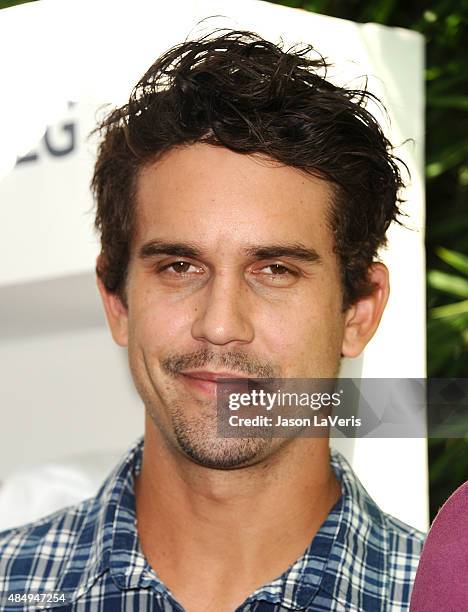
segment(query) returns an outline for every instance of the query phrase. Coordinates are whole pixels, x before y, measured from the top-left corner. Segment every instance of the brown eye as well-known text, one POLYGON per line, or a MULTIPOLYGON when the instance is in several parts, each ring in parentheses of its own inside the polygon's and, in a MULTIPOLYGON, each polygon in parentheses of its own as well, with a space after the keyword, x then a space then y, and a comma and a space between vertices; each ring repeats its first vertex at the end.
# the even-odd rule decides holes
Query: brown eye
POLYGON ((199 274, 203 273, 203 268, 192 263, 184 260, 180 260, 164 264, 158 267, 157 272, 163 276, 176 278, 179 277, 191 276, 194 274, 199 274))
POLYGON ((299 274, 296 270, 280 263, 270 263, 261 267, 253 268, 252 272, 257 281, 265 285, 278 288, 285 287, 289 287, 295 284, 298 279, 299 274))
POLYGON ((181 261, 173 263, 167 268, 170 268, 177 273, 184 273, 188 272, 192 264, 189 263, 184 261, 181 261))
POLYGON ((284 266, 279 264, 274 264, 267 266, 264 268, 265 270, 270 269, 272 274, 275 275, 281 275, 286 274, 290 272, 290 270, 284 266))

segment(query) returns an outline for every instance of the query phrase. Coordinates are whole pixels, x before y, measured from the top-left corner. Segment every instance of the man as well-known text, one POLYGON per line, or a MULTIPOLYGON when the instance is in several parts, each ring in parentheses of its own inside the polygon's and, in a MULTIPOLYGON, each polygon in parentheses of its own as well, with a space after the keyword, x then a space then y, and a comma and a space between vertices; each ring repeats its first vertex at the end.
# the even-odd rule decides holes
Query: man
POLYGON ((179 44, 155 62, 134 89, 127 105, 112 112, 101 125, 102 138, 93 180, 102 250, 97 263, 98 284, 114 341, 127 348, 131 373, 146 409, 145 434, 106 481, 97 496, 30 525, 3 533, 0 539, 0 574, 5 593, 49 593, 66 610, 184 610, 195 612, 306 610, 404 610, 408 607, 412 582, 423 539, 420 533, 382 512, 370 498, 342 456, 330 453, 327 437, 220 437, 217 432, 216 392, 219 378, 334 378, 342 357, 357 357, 377 329, 389 293, 388 270, 374 259, 388 227, 397 216, 401 178, 388 141, 364 106, 369 94, 339 88, 324 80, 325 62, 310 57, 311 48, 285 51, 249 32, 219 32, 214 36, 179 44))

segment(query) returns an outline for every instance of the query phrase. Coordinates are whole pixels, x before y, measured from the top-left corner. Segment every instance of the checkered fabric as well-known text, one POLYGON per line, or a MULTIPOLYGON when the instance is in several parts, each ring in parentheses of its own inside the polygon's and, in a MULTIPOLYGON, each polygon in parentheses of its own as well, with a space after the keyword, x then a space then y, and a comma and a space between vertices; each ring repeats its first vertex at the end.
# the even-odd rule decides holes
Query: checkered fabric
MULTIPOLYGON (((143 439, 139 439, 107 479, 95 497, 57 512, 36 522, 0 533, 0 609, 6 611, 45 609, 82 612, 179 612, 184 610, 146 561, 138 542, 135 517, 134 479, 141 467, 143 439), (49 601, 37 603, 38 597, 44 598, 45 593, 49 601), (60 599, 51 602, 51 594, 60 599), (29 596, 30 603, 23 601, 29 596)), ((411 589, 424 539, 424 535, 381 511, 369 496, 344 458, 338 453, 332 452, 332 466, 342 484, 342 494, 304 554, 277 579, 258 588, 237 608, 237 612, 275 612, 297 610, 318 611, 400 611, 408 609, 411 589)))

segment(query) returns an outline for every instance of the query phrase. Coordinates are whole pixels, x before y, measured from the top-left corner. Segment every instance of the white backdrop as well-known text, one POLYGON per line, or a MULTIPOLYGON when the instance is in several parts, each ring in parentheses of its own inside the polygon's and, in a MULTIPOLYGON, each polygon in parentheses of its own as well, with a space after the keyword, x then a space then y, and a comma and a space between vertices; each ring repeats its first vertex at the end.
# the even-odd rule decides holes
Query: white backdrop
MULTIPOLYGON (((170 5, 149 0, 115 1, 45 0, 0 11, 0 58, 0 80, 4 94, 0 97, 0 296, 1 378, 0 479, 25 466, 92 453, 114 456, 116 451, 124 450, 143 429, 143 409, 129 379, 124 352, 113 345, 105 326, 92 277, 97 246, 92 230, 92 203, 88 186, 92 168, 94 144, 85 138, 94 125, 97 106, 105 102, 123 104, 133 84, 161 52, 191 34, 205 32, 217 26, 251 29, 274 41, 311 43, 334 63, 331 80, 351 86, 362 86, 362 75, 369 75, 369 88, 383 99, 390 117, 378 115, 388 136, 396 145, 413 138, 397 150, 411 171, 412 179, 406 194, 409 229, 391 228, 389 249, 381 255, 391 272, 392 293, 381 327, 361 358, 344 363, 343 374, 377 377, 425 377, 425 358, 423 136, 423 43, 419 35, 404 30, 344 21, 254 0, 242 0, 235 3, 187 0, 170 5), (213 15, 224 15, 198 25, 200 19, 213 15), (27 157, 14 167, 17 156, 27 157)), ((428 520, 426 447, 424 439, 386 440, 343 441, 340 445, 371 494, 385 510, 418 527, 425 528, 428 520)))

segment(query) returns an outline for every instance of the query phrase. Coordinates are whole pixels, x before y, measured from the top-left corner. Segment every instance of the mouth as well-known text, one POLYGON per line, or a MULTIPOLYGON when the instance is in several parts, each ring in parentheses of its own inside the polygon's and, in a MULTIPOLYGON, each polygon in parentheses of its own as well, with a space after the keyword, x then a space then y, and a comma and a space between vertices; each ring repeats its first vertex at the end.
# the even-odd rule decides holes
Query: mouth
POLYGON ((195 371, 184 371, 179 374, 182 381, 194 390, 200 391, 207 395, 216 396, 219 386, 223 380, 225 385, 227 380, 237 381, 246 380, 249 376, 231 372, 195 371))

